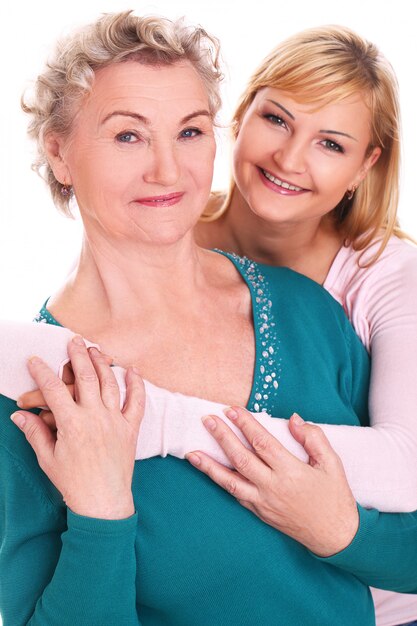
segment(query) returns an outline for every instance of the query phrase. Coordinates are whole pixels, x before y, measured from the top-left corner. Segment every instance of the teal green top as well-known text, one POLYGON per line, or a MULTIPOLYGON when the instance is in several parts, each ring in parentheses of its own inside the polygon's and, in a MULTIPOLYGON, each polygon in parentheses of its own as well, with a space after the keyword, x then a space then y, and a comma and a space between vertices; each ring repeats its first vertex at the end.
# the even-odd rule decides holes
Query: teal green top
MULTIPOLYGON (((298 543, 265 524, 188 463, 171 457, 137 461, 132 481, 137 514, 127 520, 111 521, 80 517, 66 508, 59 494, 40 469, 33 452, 20 431, 8 418, 17 405, 3 396, 0 401, 0 572, 0 605, 5 626, 167 626, 251 626, 255 624, 291 626, 372 626, 375 622, 369 584, 402 591, 417 592, 417 518, 410 514, 384 514, 360 508, 360 529, 349 547, 329 559, 319 559, 298 543)), ((230 256, 251 290, 256 338, 256 360, 249 408, 266 408, 271 414, 287 418, 296 410, 308 420, 357 425, 367 423, 368 357, 339 305, 319 285, 287 269, 262 266, 230 256)), ((57 323, 44 308, 39 316, 49 323, 57 323)))

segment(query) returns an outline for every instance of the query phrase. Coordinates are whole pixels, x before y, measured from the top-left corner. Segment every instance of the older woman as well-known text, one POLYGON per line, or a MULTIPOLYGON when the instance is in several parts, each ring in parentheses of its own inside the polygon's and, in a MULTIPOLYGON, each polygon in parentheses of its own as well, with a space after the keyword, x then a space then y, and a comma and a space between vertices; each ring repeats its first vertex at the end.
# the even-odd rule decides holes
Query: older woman
MULTIPOLYGON (((5 625, 202 624, 300 624, 374 624, 373 607, 367 584, 379 579, 389 586, 414 584, 414 518, 358 509, 336 457, 326 450, 321 472, 300 463, 297 495, 310 499, 302 519, 290 503, 279 532, 253 515, 189 464, 169 457, 133 463, 144 397, 140 374, 160 385, 192 395, 253 407, 259 394, 272 414, 288 414, 297 397, 299 412, 311 420, 319 407, 322 420, 354 425, 366 420, 368 358, 338 304, 314 282, 285 269, 261 267, 244 259, 196 248, 191 231, 209 195, 214 153, 213 120, 219 103, 215 86, 219 76, 214 43, 205 33, 163 20, 137 18, 129 13, 105 17, 64 43, 39 80, 37 98, 27 109, 33 115, 32 134, 41 139, 41 163, 47 161, 47 176, 57 203, 66 207, 70 193, 75 193, 85 230, 79 266, 41 312, 42 321, 65 326, 79 333, 68 347, 76 378, 76 401, 44 363, 33 357, 28 365, 56 418, 56 433, 34 414, 15 412, 16 405, 5 397, 1 399, 0 462, 4 485, 1 502, 1 605, 5 625), (79 334, 99 344, 121 365, 127 367, 127 401, 121 411, 115 377, 98 351, 88 352, 79 334), (310 500, 312 482, 317 496, 310 500), (391 553, 380 553, 387 544, 391 553)), ((266 463, 276 462, 251 422, 243 429, 266 463)))

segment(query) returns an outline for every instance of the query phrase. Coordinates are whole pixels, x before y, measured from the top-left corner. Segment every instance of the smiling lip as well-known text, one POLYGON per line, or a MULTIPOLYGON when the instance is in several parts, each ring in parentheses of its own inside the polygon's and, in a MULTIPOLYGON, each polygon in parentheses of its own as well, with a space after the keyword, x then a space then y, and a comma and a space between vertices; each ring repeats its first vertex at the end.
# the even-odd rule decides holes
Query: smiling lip
POLYGON ((262 181, 266 187, 272 190, 277 193, 288 196, 296 196, 300 195, 309 191, 310 190, 295 185, 289 182, 279 178, 275 176, 268 171, 262 168, 258 167, 259 174, 262 181))
POLYGON ((184 195, 184 192, 177 192, 165 195, 147 197, 143 198, 138 198, 134 200, 134 202, 145 206, 152 207, 168 207, 177 204, 181 200, 184 195))

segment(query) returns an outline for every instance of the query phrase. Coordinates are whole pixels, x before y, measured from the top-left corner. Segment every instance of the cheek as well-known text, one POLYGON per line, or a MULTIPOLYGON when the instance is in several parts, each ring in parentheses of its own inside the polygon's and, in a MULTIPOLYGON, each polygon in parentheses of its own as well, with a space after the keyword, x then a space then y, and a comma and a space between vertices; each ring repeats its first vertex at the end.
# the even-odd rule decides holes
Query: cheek
POLYGON ((198 155, 194 156, 191 160, 187 157, 185 165, 190 172, 193 179, 196 183, 198 187, 204 186, 210 189, 213 176, 214 166, 214 161, 216 153, 216 147, 215 144, 213 146, 207 147, 205 151, 201 151, 198 155))

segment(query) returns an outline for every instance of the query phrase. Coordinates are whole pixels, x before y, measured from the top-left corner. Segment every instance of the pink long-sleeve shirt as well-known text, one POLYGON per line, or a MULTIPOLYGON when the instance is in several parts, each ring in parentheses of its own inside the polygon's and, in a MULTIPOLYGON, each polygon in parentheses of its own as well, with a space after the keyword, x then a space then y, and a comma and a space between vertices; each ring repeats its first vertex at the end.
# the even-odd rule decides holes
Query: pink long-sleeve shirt
MULTIPOLYGON (((386 489, 386 479, 393 488, 395 480, 391 484, 389 475, 394 467, 396 476, 406 475, 410 467, 416 467, 417 443, 417 247, 393 236, 379 259, 368 268, 363 267, 373 256, 379 247, 377 242, 361 255, 350 247, 342 247, 332 265, 325 281, 324 286, 343 307, 361 340, 372 355, 372 369, 369 402, 373 431, 370 438, 364 437, 355 441, 357 457, 364 466, 373 463, 372 458, 375 454, 383 459, 388 475, 376 476, 375 489, 386 489), (358 267, 359 258, 362 267, 358 267)), ((373 590, 378 626, 393 626, 417 619, 417 596, 373 590)), ((414 497, 412 491, 403 494, 406 500, 414 497)), ((349 445, 349 434, 345 442, 349 445)))

